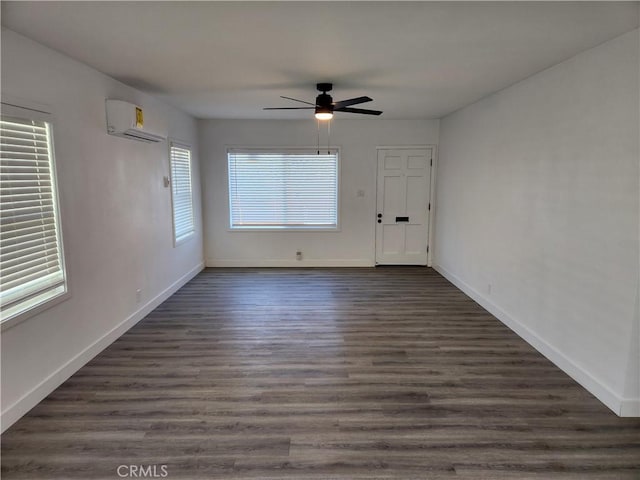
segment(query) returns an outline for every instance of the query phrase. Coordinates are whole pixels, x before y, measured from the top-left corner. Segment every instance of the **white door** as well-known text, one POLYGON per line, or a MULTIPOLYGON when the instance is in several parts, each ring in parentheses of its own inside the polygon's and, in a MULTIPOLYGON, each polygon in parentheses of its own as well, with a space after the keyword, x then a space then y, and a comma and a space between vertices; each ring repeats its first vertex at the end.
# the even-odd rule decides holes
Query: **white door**
POLYGON ((432 160, 432 148, 397 149, 378 149, 377 193, 376 244, 376 264, 426 265, 430 208, 430 179, 432 160))

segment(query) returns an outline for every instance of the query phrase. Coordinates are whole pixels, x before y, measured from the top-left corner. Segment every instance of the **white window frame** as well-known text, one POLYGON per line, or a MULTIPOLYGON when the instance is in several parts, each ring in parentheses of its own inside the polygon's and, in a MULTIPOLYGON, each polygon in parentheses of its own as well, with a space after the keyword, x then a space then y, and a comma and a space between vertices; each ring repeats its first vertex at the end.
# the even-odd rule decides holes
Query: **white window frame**
POLYGON ((69 275, 66 269, 63 227, 57 171, 55 153, 54 115, 44 110, 44 106, 2 99, 1 112, 2 116, 46 122, 49 127, 49 152, 52 192, 55 223, 59 252, 59 261, 63 279, 62 284, 55 290, 29 296, 7 309, 4 309, 0 315, 0 330, 4 331, 66 300, 70 297, 69 284, 69 275))
POLYGON ((227 193, 226 197, 227 203, 227 231, 236 233, 249 232, 321 232, 332 233, 341 231, 341 169, 342 165, 341 148, 337 146, 324 147, 320 147, 320 153, 328 150, 336 153, 336 168, 337 172, 336 187, 336 226, 236 226, 232 226, 231 201, 231 193, 229 185, 229 154, 236 153, 303 153, 307 154, 311 153, 315 154, 319 151, 317 146, 301 147, 246 147, 228 146, 226 149, 226 177, 227 193))
POLYGON ((195 205, 193 197, 194 193, 193 160, 193 150, 190 144, 176 140, 170 139, 169 142, 169 170, 171 202, 171 212, 172 224, 173 242, 174 248, 188 241, 194 237, 196 231, 195 210, 195 205), (176 230, 175 213, 174 180, 174 173, 172 157, 172 148, 175 147, 189 151, 189 171, 191 190, 190 200, 191 204, 192 220, 192 230, 178 238, 176 230))

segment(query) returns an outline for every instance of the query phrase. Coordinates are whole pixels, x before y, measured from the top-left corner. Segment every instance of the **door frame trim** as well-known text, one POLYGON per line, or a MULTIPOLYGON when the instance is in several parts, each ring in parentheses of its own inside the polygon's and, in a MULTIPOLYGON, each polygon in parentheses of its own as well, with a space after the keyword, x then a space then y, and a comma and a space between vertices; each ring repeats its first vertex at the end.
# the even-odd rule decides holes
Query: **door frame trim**
MULTIPOLYGON (((431 149, 432 153, 432 163, 430 167, 430 196, 429 200, 431 207, 429 214, 428 227, 427 246, 428 250, 427 255, 427 267, 432 267, 433 259, 434 230, 435 226, 436 194, 436 174, 438 153, 437 144, 421 144, 417 145, 404 145, 398 146, 388 145, 376 146, 376 165, 375 188, 376 195, 375 198, 375 206, 377 210, 378 180, 378 169, 377 165, 378 159, 377 151, 392 149, 398 150, 419 149, 431 149)), ((377 265, 376 260, 376 231, 374 228, 374 264, 377 265)))

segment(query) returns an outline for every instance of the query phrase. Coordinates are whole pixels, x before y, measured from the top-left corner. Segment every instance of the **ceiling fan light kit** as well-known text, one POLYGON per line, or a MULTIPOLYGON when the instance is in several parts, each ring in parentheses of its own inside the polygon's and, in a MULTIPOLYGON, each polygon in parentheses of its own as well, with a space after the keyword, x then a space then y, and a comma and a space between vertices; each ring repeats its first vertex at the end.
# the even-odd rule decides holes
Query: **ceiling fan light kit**
POLYGON ((316 107, 315 118, 319 120, 331 120, 333 117, 333 113, 328 109, 323 109, 319 107, 316 107))

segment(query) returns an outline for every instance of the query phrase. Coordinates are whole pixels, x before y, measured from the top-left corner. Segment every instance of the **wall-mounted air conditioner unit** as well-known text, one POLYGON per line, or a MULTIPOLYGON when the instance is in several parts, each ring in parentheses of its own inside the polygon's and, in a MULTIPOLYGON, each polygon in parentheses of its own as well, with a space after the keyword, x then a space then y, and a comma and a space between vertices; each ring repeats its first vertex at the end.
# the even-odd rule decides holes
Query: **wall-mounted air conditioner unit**
POLYGON ((140 141, 155 143, 165 140, 167 137, 167 129, 166 124, 163 119, 156 115, 152 115, 141 107, 131 103, 119 100, 107 99, 106 104, 107 130, 109 134, 140 141))

